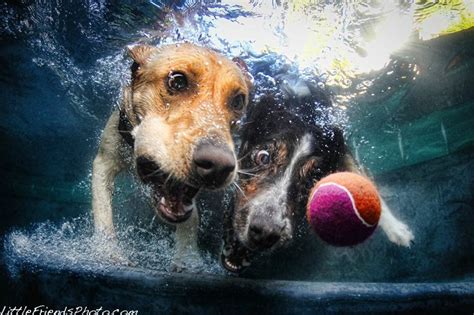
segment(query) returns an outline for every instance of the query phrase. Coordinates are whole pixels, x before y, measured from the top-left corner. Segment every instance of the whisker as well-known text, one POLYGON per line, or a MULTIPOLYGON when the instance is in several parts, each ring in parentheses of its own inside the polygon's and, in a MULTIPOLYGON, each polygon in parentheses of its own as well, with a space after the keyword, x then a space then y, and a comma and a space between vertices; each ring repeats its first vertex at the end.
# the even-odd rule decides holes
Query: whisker
POLYGON ((251 152, 250 151, 238 159, 239 163, 241 161, 248 156, 251 152))
POLYGON ((257 166, 249 169, 241 169, 238 171, 245 172, 249 172, 251 173, 257 171, 261 169, 261 166, 257 166))
POLYGON ((172 181, 172 174, 168 174, 168 175, 165 181, 164 182, 163 186, 167 186, 167 184, 171 179, 172 181))
POLYGON ((231 183, 240 191, 244 198, 248 200, 248 199, 245 194, 242 188, 235 182, 231 183))
POLYGON ((254 177, 259 177, 262 175, 254 174, 252 173, 239 170, 238 169, 237 173, 246 175, 254 177))
POLYGON ((255 121, 247 121, 243 123, 240 123, 240 126, 244 126, 252 123, 255 121))
POLYGON ((151 172, 151 173, 144 176, 144 178, 152 177, 160 173, 158 172, 161 172, 161 169, 156 169, 155 171, 151 172))

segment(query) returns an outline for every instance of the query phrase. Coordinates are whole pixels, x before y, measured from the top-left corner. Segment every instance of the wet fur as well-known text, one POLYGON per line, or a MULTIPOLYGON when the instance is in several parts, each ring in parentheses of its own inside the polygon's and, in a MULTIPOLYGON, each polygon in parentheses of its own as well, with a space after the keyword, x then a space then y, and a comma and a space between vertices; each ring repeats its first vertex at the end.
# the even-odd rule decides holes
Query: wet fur
MULTIPOLYGON (((248 99, 250 82, 238 65, 212 50, 190 44, 168 45, 160 48, 145 45, 129 46, 128 53, 133 60, 130 85, 124 87, 121 107, 133 129, 128 131, 134 141, 133 147, 129 146, 119 132, 120 113, 118 109, 111 115, 103 132, 97 155, 93 163, 92 186, 92 206, 96 233, 104 233, 112 239, 116 238, 112 215, 112 198, 115 176, 125 168, 135 169, 135 159, 140 156, 150 157, 159 165, 161 169, 175 179, 188 183, 196 182, 191 165, 193 151, 200 142, 208 139, 227 147, 233 152, 234 148, 231 131, 233 121, 239 119, 242 113, 234 110, 228 105, 234 95, 241 93, 248 99), (181 93, 174 93, 168 89, 166 82, 171 71, 183 72, 189 77, 190 87, 181 93)), ((195 249, 198 216, 195 209, 190 219, 176 226, 177 261, 187 251, 195 249)), ((235 177, 234 173, 226 184, 232 182, 235 177)))
MULTIPOLYGON (((345 143, 342 131, 337 127, 330 124, 326 115, 331 102, 322 91, 301 97, 295 90, 280 84, 279 93, 268 95, 252 106, 247 116, 247 121, 240 135, 242 144, 238 155, 241 169, 245 172, 239 175, 238 183, 242 190, 236 194, 233 214, 227 217, 225 241, 222 258, 230 271, 238 271, 249 263, 249 259, 261 252, 267 252, 289 245, 297 233, 298 229, 309 229, 304 219, 307 196, 315 183, 328 174, 339 171, 347 171, 363 173, 357 165, 345 143), (269 248, 260 248, 249 239, 249 226, 251 221, 254 225, 256 219, 267 228, 276 230, 280 239, 269 248), (255 156, 262 148, 271 154, 271 163, 263 166, 255 164, 255 156)), ((386 203, 382 200, 383 209, 380 225, 390 240, 399 245, 409 247, 414 237, 411 231, 405 224, 394 217, 386 203)), ((296 82, 299 87, 309 84, 301 80, 296 82)))
POLYGON ((347 169, 345 156, 347 152, 341 130, 332 126, 321 127, 315 124, 305 123, 302 118, 288 111, 275 100, 270 97, 266 97, 258 103, 248 117, 249 121, 242 133, 242 144, 239 154, 241 161, 241 169, 248 170, 253 176, 240 174, 239 182, 244 194, 237 195, 233 223, 238 239, 248 246, 247 234, 249 220, 257 214, 270 221, 276 219, 285 221, 279 244, 285 244, 293 238, 294 222, 300 220, 304 214, 305 197, 314 183, 326 175, 333 172, 347 169), (271 163, 265 166, 257 166, 254 161, 254 157, 262 148, 271 154, 271 163))

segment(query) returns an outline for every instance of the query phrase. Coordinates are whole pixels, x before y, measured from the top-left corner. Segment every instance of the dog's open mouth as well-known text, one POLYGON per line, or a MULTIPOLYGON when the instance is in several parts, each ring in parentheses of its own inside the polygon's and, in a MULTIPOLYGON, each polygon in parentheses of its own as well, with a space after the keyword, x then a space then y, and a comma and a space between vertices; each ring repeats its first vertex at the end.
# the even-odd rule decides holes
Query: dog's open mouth
POLYGON ((167 185, 154 185, 154 195, 153 197, 157 206, 155 208, 159 215, 167 221, 171 223, 179 223, 188 219, 191 215, 194 208, 193 200, 199 189, 182 183, 177 183, 175 182, 171 190, 167 185))
POLYGON ((143 182, 150 185, 153 189, 153 198, 155 206, 155 210, 160 217, 170 223, 180 223, 186 221, 191 215, 194 208, 194 198, 198 192, 199 188, 180 181, 160 169, 156 163, 145 158, 137 158, 137 171, 143 182))
POLYGON ((251 252, 238 241, 234 240, 230 242, 225 242, 224 246, 222 250, 220 259, 223 267, 229 271, 233 273, 240 273, 248 267, 250 266, 251 252))

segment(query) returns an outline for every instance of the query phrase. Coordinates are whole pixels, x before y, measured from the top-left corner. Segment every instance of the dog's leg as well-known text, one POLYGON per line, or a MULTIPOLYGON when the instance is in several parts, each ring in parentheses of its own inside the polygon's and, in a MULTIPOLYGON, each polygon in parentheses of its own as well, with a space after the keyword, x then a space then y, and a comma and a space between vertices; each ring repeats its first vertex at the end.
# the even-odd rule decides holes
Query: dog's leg
POLYGON ((118 132, 119 114, 117 110, 111 116, 103 132, 99 149, 93 163, 92 180, 92 203, 94 222, 96 232, 105 234, 108 237, 115 238, 115 233, 112 216, 112 197, 114 186, 114 182, 116 175, 120 172, 123 167, 123 163, 119 151, 122 139, 118 132))
POLYGON ((410 247, 414 239, 414 236, 409 227, 404 223, 398 219, 394 217, 390 209, 386 204, 383 198, 381 198, 382 210, 380 219, 379 224, 391 242, 401 246, 410 247))
POLYGON ((199 218, 197 209, 194 209, 189 219, 185 222, 176 225, 175 242, 175 254, 173 258, 172 265, 173 271, 181 271, 188 268, 191 264, 195 266, 201 264, 201 260, 198 249, 197 242, 197 235, 199 223, 199 218))
MULTIPOLYGON (((414 239, 414 236, 409 227, 404 223, 395 217, 390 209, 387 205, 383 198, 381 197, 381 201, 382 209, 379 224, 391 242, 401 246, 410 247, 410 246, 414 239)), ((366 176, 365 172, 360 169, 351 154, 346 154, 343 159, 342 164, 342 170, 357 173, 366 176)))

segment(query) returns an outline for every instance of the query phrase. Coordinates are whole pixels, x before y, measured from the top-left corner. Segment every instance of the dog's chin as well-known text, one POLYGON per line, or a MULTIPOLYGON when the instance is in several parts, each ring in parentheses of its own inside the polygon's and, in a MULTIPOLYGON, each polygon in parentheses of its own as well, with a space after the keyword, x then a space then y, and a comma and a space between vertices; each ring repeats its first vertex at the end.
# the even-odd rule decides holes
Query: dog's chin
POLYGON ((221 252, 220 259, 221 265, 230 272, 238 274, 242 272, 251 265, 252 260, 263 254, 266 255, 270 254, 276 250, 286 247, 291 242, 291 236, 284 236, 281 240, 270 247, 263 247, 255 244, 246 237, 245 238, 243 232, 234 234, 232 240, 224 240, 224 245, 221 252))

